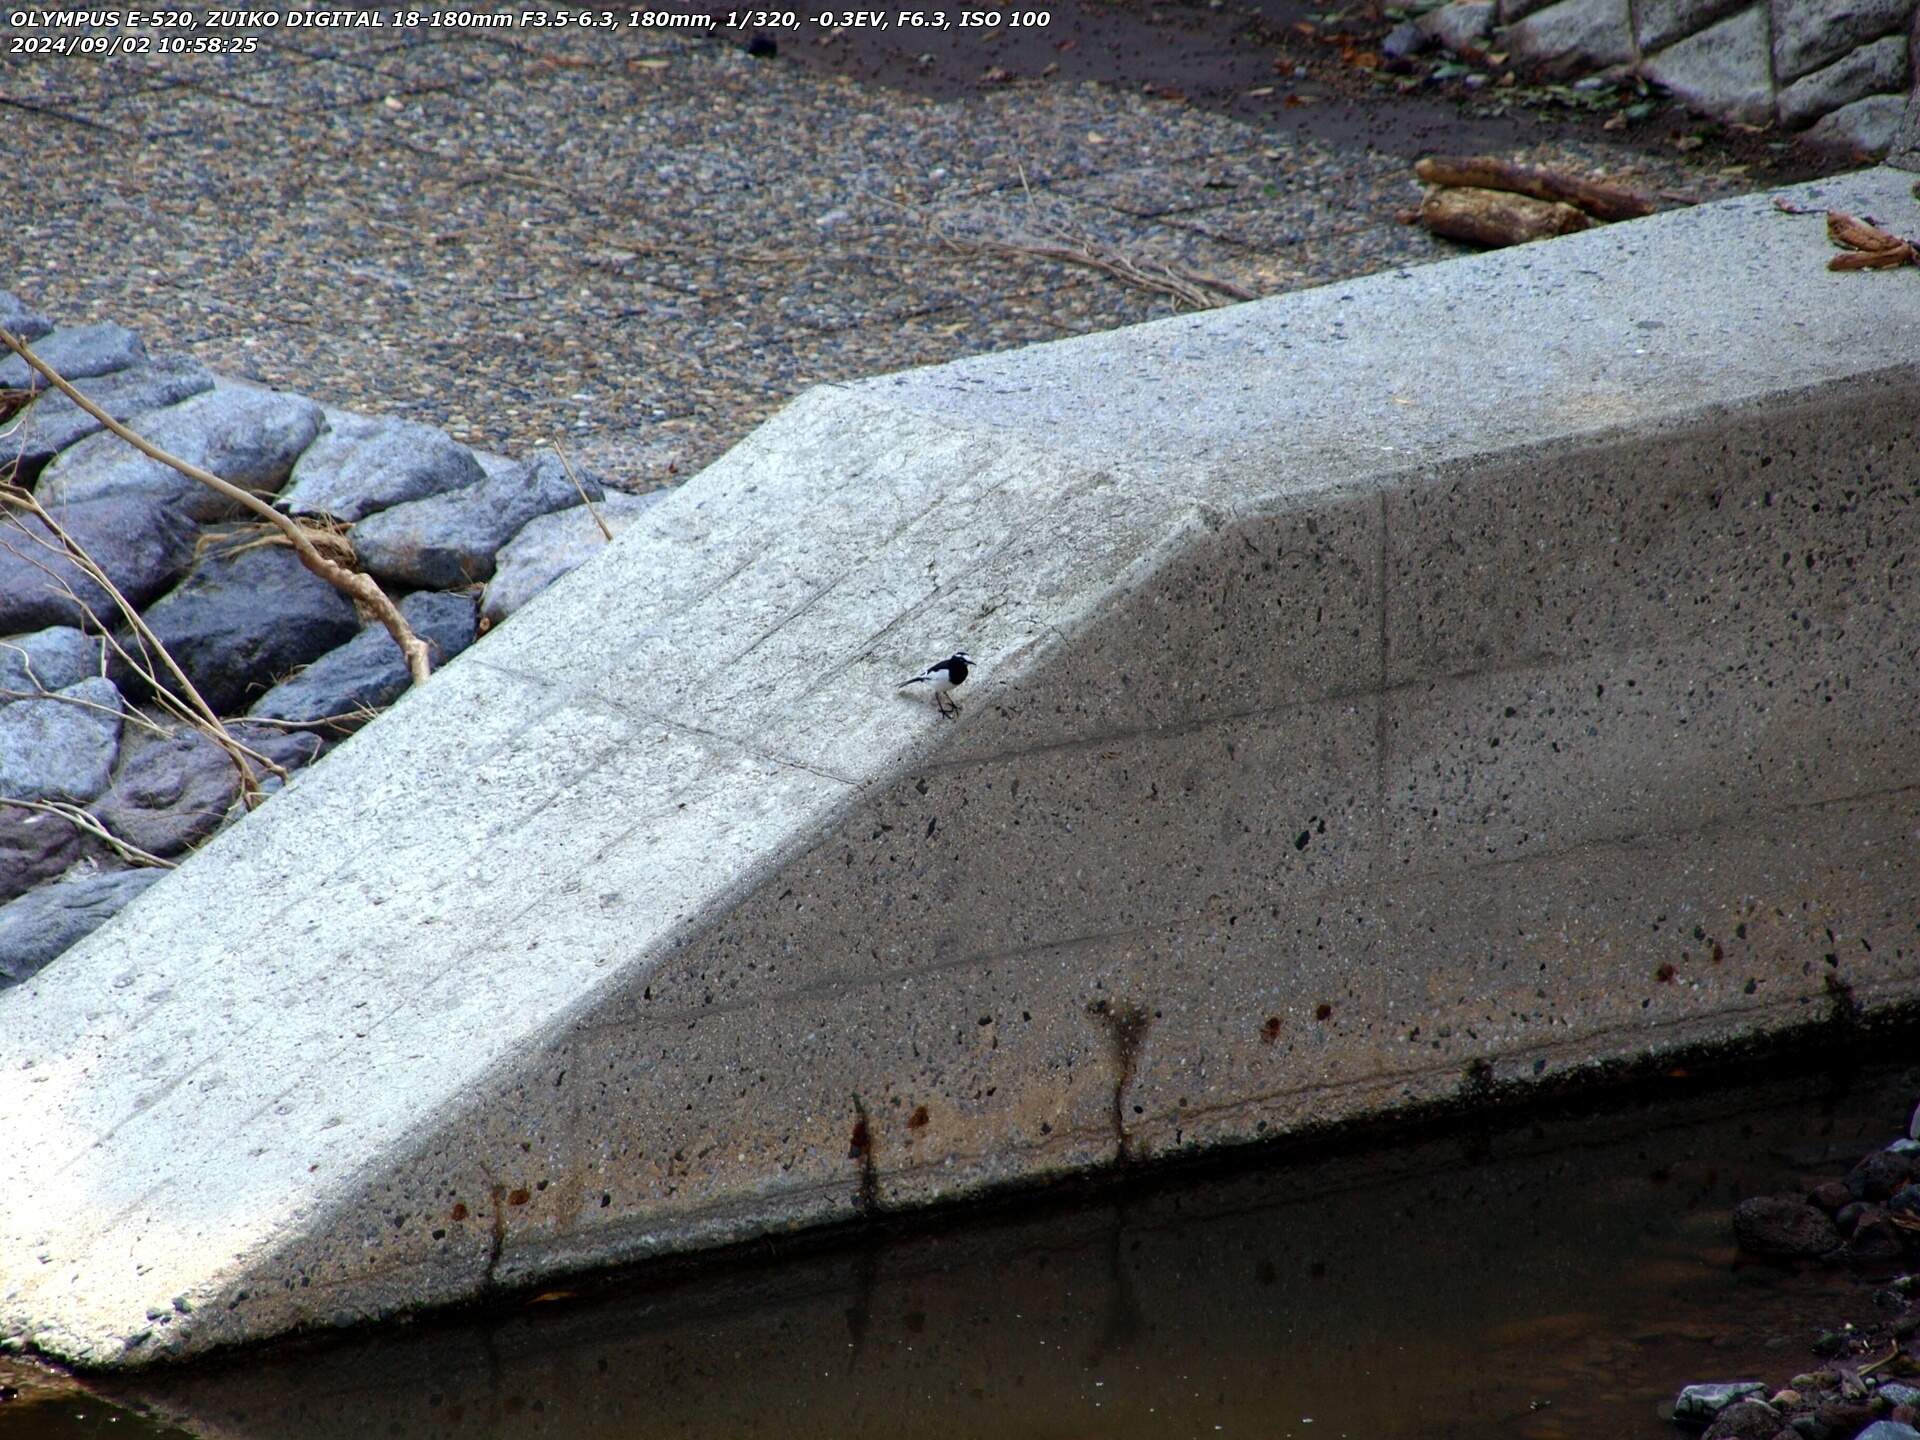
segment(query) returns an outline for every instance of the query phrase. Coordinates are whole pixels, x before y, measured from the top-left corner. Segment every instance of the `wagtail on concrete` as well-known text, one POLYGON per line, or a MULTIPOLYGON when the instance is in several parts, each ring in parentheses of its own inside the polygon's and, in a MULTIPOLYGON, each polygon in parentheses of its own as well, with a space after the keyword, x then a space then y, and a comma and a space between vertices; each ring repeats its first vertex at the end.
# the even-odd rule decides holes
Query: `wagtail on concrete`
POLYGON ((899 688, 904 691, 917 687, 927 687, 914 693, 931 695, 943 715, 952 720, 961 706, 951 698, 951 693, 967 680, 974 660, 964 653, 956 653, 903 682, 899 688))

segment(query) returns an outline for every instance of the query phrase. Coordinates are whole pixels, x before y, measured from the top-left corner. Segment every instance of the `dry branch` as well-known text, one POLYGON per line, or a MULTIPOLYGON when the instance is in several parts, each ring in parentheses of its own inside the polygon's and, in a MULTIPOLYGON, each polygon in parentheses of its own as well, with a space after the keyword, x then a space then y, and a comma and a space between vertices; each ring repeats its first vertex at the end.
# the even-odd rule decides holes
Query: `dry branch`
MULTIPOLYGON (((1259 298, 1255 292, 1213 274, 1156 260, 1139 261, 1088 234, 1072 232, 1059 225, 1040 225, 1044 238, 1038 242, 956 236, 925 210, 875 193, 866 197, 912 218, 942 244, 962 255, 993 254, 1048 260, 1092 269, 1135 288, 1167 295, 1195 309, 1208 309, 1259 298)), ((1029 211, 1037 212, 1037 205, 1023 165, 1018 170, 1029 211)))
POLYGON ((1419 223, 1435 235, 1488 247, 1503 247, 1571 233, 1590 228, 1593 222, 1584 212, 1570 205, 1508 192, 1480 188, 1458 187, 1431 189, 1424 198, 1418 217, 1419 223))
MULTIPOLYGON (((153 735, 164 735, 169 733, 138 710, 124 710, 47 689, 41 683, 38 678, 28 673, 36 688, 32 690, 16 690, 9 688, 0 688, 0 702, 20 700, 45 700, 116 717, 124 723, 131 723, 153 735)), ((18 648, 6 646, 0 648, 18 648)))
POLYGON ((1229 281, 1201 272, 1156 261, 1137 262, 1120 251, 1103 246, 1089 237, 1067 237, 1056 243, 1036 244, 987 239, 961 240, 939 231, 941 240, 963 253, 994 253, 1050 260, 1090 268, 1136 288, 1166 294, 1195 309, 1215 308, 1228 303, 1255 299, 1254 293, 1229 281))
POLYGON ((581 498, 590 516, 602 533, 605 540, 610 543, 614 538, 612 532, 587 494, 556 436, 548 441, 560 460, 571 482, 581 498))
POLYGON ((114 835, 93 815, 80 806, 54 801, 34 801, 0 797, 1 804, 64 818, 80 830, 93 835, 114 850, 119 857, 137 866, 170 869, 178 868, 176 863, 155 855, 132 843, 114 835))
POLYGON ((0 485, 0 505, 31 514, 47 529, 53 540, 37 537, 16 519, 15 526, 36 543, 64 554, 83 574, 111 598, 140 643, 146 663, 135 659, 89 605, 51 568, 32 561, 55 579, 121 659, 148 683, 164 707, 207 733, 228 755, 236 766, 244 799, 250 810, 263 798, 251 761, 260 761, 285 781, 287 771, 236 740, 157 637, 107 573, 31 492, 9 483, 0 485), (152 660, 156 653, 178 686, 185 703, 159 679, 152 660))
POLYGON ((146 455, 245 507, 281 530, 307 569, 376 615, 403 651, 413 684, 424 683, 432 668, 427 645, 416 636, 394 603, 366 573, 351 569, 322 553, 322 548, 341 549, 339 538, 308 529, 245 490, 146 441, 90 401, 11 332, 0 327, 0 340, 92 417, 146 455))
POLYGON ((249 716, 249 724, 293 731, 331 731, 337 734, 348 734, 379 716, 385 708, 363 704, 352 710, 301 720, 262 716, 249 716))
POLYGON ((1619 187, 1584 180, 1540 168, 1524 166, 1485 156, 1458 157, 1430 156, 1416 162, 1415 175, 1429 184, 1472 188, 1520 194, 1544 201, 1569 204, 1605 222, 1637 218, 1654 213, 1654 205, 1642 196, 1619 187))

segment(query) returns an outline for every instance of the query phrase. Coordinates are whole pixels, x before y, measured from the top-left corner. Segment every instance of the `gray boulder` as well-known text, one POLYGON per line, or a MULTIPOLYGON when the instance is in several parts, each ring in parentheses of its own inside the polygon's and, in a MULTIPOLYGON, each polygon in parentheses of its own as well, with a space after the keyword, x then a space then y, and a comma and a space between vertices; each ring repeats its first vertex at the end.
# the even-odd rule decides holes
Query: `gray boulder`
MULTIPOLYGON (((493 575, 482 600, 481 614, 491 624, 500 622, 557 579, 605 548, 606 538, 583 503, 533 518, 497 553, 493 575)), ((595 507, 609 529, 616 534, 665 498, 669 491, 657 490, 639 496, 610 491, 595 507)))
POLYGON ((1730 8, 1728 0, 1633 0, 1633 18, 1641 52, 1650 54, 1668 46, 1718 19, 1730 8))
MULTIPOLYGON (((33 344, 34 353, 69 381, 99 376, 125 369, 147 359, 146 347, 137 334, 111 322, 56 329, 33 344)), ((50 384, 42 374, 28 365, 23 356, 9 352, 0 363, 0 389, 40 391, 50 384)))
POLYGON ((44 316, 30 309, 12 292, 0 290, 0 328, 6 329, 17 338, 30 343, 51 332, 54 326, 44 316))
POLYGON ((1900 30, 1912 12, 1912 0, 1798 0, 1773 7, 1773 61, 1776 80, 1783 85, 1823 66, 1871 40, 1900 30))
POLYGON ((69 868, 83 857, 85 843, 81 829, 62 816, 0 803, 0 906, 69 868))
POLYGON ((1446 48, 1457 53, 1472 49, 1484 49, 1490 37, 1495 20, 1495 0, 1454 0, 1421 16, 1416 23, 1426 33, 1446 48))
POLYGON ((150 607, 142 618, 218 713, 237 713, 289 671, 307 664, 356 635, 360 625, 353 605, 335 589, 305 569, 291 549, 276 544, 206 555, 184 581, 150 607))
POLYGON ((1769 59, 1768 8, 1758 5, 1739 11, 1640 59, 1638 73, 1672 91, 1675 97, 1699 111, 1727 119, 1763 125, 1772 119, 1774 92, 1769 59))
POLYGON ((1779 117, 1784 125, 1797 128, 1809 124, 1816 118, 1874 93, 1891 93, 1903 99, 1910 72, 1906 37, 1896 35, 1856 48, 1829 65, 1781 88, 1777 98, 1779 117))
POLYGON ((1633 59, 1634 46, 1627 0, 1558 0, 1508 28, 1500 38, 1501 47, 1509 51, 1515 62, 1553 76, 1578 75, 1633 59))
POLYGON ((164 876, 165 870, 150 868, 76 874, 31 891, 0 908, 0 989, 29 979, 53 959, 97 929, 144 890, 164 876))
POLYGON ((384 509, 476 484, 486 474, 472 452, 438 429, 416 422, 388 417, 373 417, 328 410, 322 430, 294 467, 290 484, 277 503, 287 513, 329 516, 353 522, 384 509))
POLYGON ((476 450, 473 453, 482 470, 484 478, 492 478, 518 468, 521 462, 496 453, 476 450))
POLYGON ((1825 114, 1803 134, 1812 144, 1836 147, 1863 154, 1885 154, 1892 146, 1908 105, 1908 97, 1899 94, 1869 95, 1825 114))
POLYGON ((214 831, 240 791, 238 773, 228 753, 200 730, 187 728, 165 736, 144 734, 128 742, 126 754, 112 784, 89 809, 114 836, 163 858, 178 854, 214 831))
MULTIPOLYGON (((243 722, 229 725, 229 730, 242 744, 271 759, 290 773, 317 760, 325 746, 326 740, 314 730, 283 728, 270 722, 243 722)), ((261 772, 258 777, 263 794, 272 795, 283 787, 283 781, 272 772, 261 772)), ((244 804, 237 800, 226 818, 233 820, 242 818, 246 812, 244 804)))
POLYGON ((1675 1401, 1673 1416, 1677 1422, 1704 1425, 1729 1406, 1753 1396, 1764 1395, 1766 1386, 1756 1381, 1691 1384, 1684 1387, 1675 1401))
MULTIPOLYGON (((271 498, 285 484, 301 452, 315 439, 323 420, 320 405, 302 396, 240 386, 219 386, 172 405, 135 416, 129 427, 157 446, 240 487, 271 498)), ((155 496, 204 524, 246 513, 242 506, 133 448, 114 434, 100 432, 64 450, 41 473, 35 493, 47 505, 132 493, 155 496)))
POLYGON ((1753 1197, 1743 1201, 1733 1211, 1733 1225, 1738 1246, 1748 1253, 1776 1257, 1818 1256, 1832 1251, 1841 1244, 1841 1237, 1830 1217, 1795 1195, 1753 1197))
POLYGON ((1721 1410, 1704 1432, 1701 1440, 1774 1440, 1784 1432, 1798 1440, 1798 1433, 1786 1427, 1784 1415, 1767 1402, 1755 1396, 1734 1402, 1721 1410))
POLYGON ((89 638, 76 628, 56 626, 25 634, 0 637, 0 705, 44 691, 58 691, 100 672, 102 641, 89 638))
MULTIPOLYGON (((496 553, 534 518, 579 503, 580 495, 557 456, 547 455, 459 491, 392 508, 355 525, 351 538, 364 567, 375 576, 405 585, 443 589, 487 579, 494 573, 496 553)), ((604 499, 604 488, 584 472, 580 480, 589 499, 604 499)))
MULTIPOLYGON (((143 606, 173 583, 192 563, 197 529, 188 518, 157 500, 121 497, 48 508, 56 520, 137 608, 143 606)), ((118 611, 104 589, 85 576, 39 519, 10 511, 0 515, 0 634, 85 624, 84 602, 105 625, 118 623, 118 611)))
POLYGON ((1413 21, 1407 20, 1395 25, 1380 43, 1380 53, 1390 60, 1405 60, 1424 52, 1433 42, 1431 36, 1413 21))
MULTIPOLYGON (((213 387, 215 377, 196 361, 183 356, 168 356, 77 383, 75 389, 122 424, 144 411, 172 405, 213 387)), ((8 439, 8 455, 18 452, 22 476, 35 476, 51 457, 68 446, 105 428, 61 391, 42 393, 11 422, 18 427, 8 439)))
MULTIPOLYGON (((300 769, 318 758, 325 745, 323 737, 312 731, 285 728, 269 723, 243 721, 228 725, 229 732, 242 744, 289 770, 300 769)), ((278 780, 268 775, 262 777, 263 789, 278 785, 278 780)))
POLYGON ((119 747, 122 725, 122 701, 117 687, 101 676, 74 684, 45 699, 21 700, 0 708, 0 798, 24 800, 58 800, 85 804, 107 787, 119 747))
MULTIPOLYGON (((406 690, 411 680, 400 647, 378 622, 366 625, 356 637, 272 689, 249 709, 252 717, 308 722, 390 704, 406 690)), ((477 619, 469 596, 422 591, 407 597, 400 605, 401 613, 420 637, 428 643, 436 666, 464 650, 475 639, 477 619)))

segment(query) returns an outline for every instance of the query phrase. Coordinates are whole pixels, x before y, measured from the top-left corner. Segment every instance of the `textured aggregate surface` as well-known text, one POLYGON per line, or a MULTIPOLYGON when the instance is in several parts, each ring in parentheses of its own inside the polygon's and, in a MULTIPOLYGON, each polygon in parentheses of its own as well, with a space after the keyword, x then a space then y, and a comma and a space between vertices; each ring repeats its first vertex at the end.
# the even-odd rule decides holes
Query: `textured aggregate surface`
MULTIPOLYGON (((640 30, 593 34, 521 30, 259 30, 252 55, 12 56, 0 82, 9 163, 0 168, 0 283, 63 324, 115 320, 223 372, 303 391, 329 404, 426 420, 481 448, 524 454, 558 434, 630 490, 678 480, 708 462, 805 386, 1114 327, 1171 313, 1175 302, 1079 266, 959 248, 943 239, 1044 242, 1070 232, 1142 260, 1172 261, 1266 295, 1458 252, 1395 217, 1417 199, 1410 142, 1256 123, 1084 81, 989 86, 959 98, 908 95, 780 57, 755 61, 733 40, 640 30)), ((1505 152, 1703 198, 1766 182, 1638 152, 1596 132, 1505 152)))

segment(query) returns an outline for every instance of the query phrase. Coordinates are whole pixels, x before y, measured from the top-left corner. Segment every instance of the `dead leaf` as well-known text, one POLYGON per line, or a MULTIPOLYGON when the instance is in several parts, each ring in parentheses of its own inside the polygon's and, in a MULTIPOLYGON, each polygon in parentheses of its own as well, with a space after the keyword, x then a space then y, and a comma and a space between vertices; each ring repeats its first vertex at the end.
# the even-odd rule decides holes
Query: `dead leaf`
POLYGON ((1891 250, 1853 251, 1833 257, 1827 267, 1833 271, 1848 271, 1897 267, 1901 265, 1920 262, 1913 247, 1904 243, 1891 250))
POLYGON ((1905 242, 1875 225, 1845 212, 1830 209, 1826 214, 1828 233, 1833 242, 1846 248, 1863 251, 1888 251, 1903 247, 1905 242))

